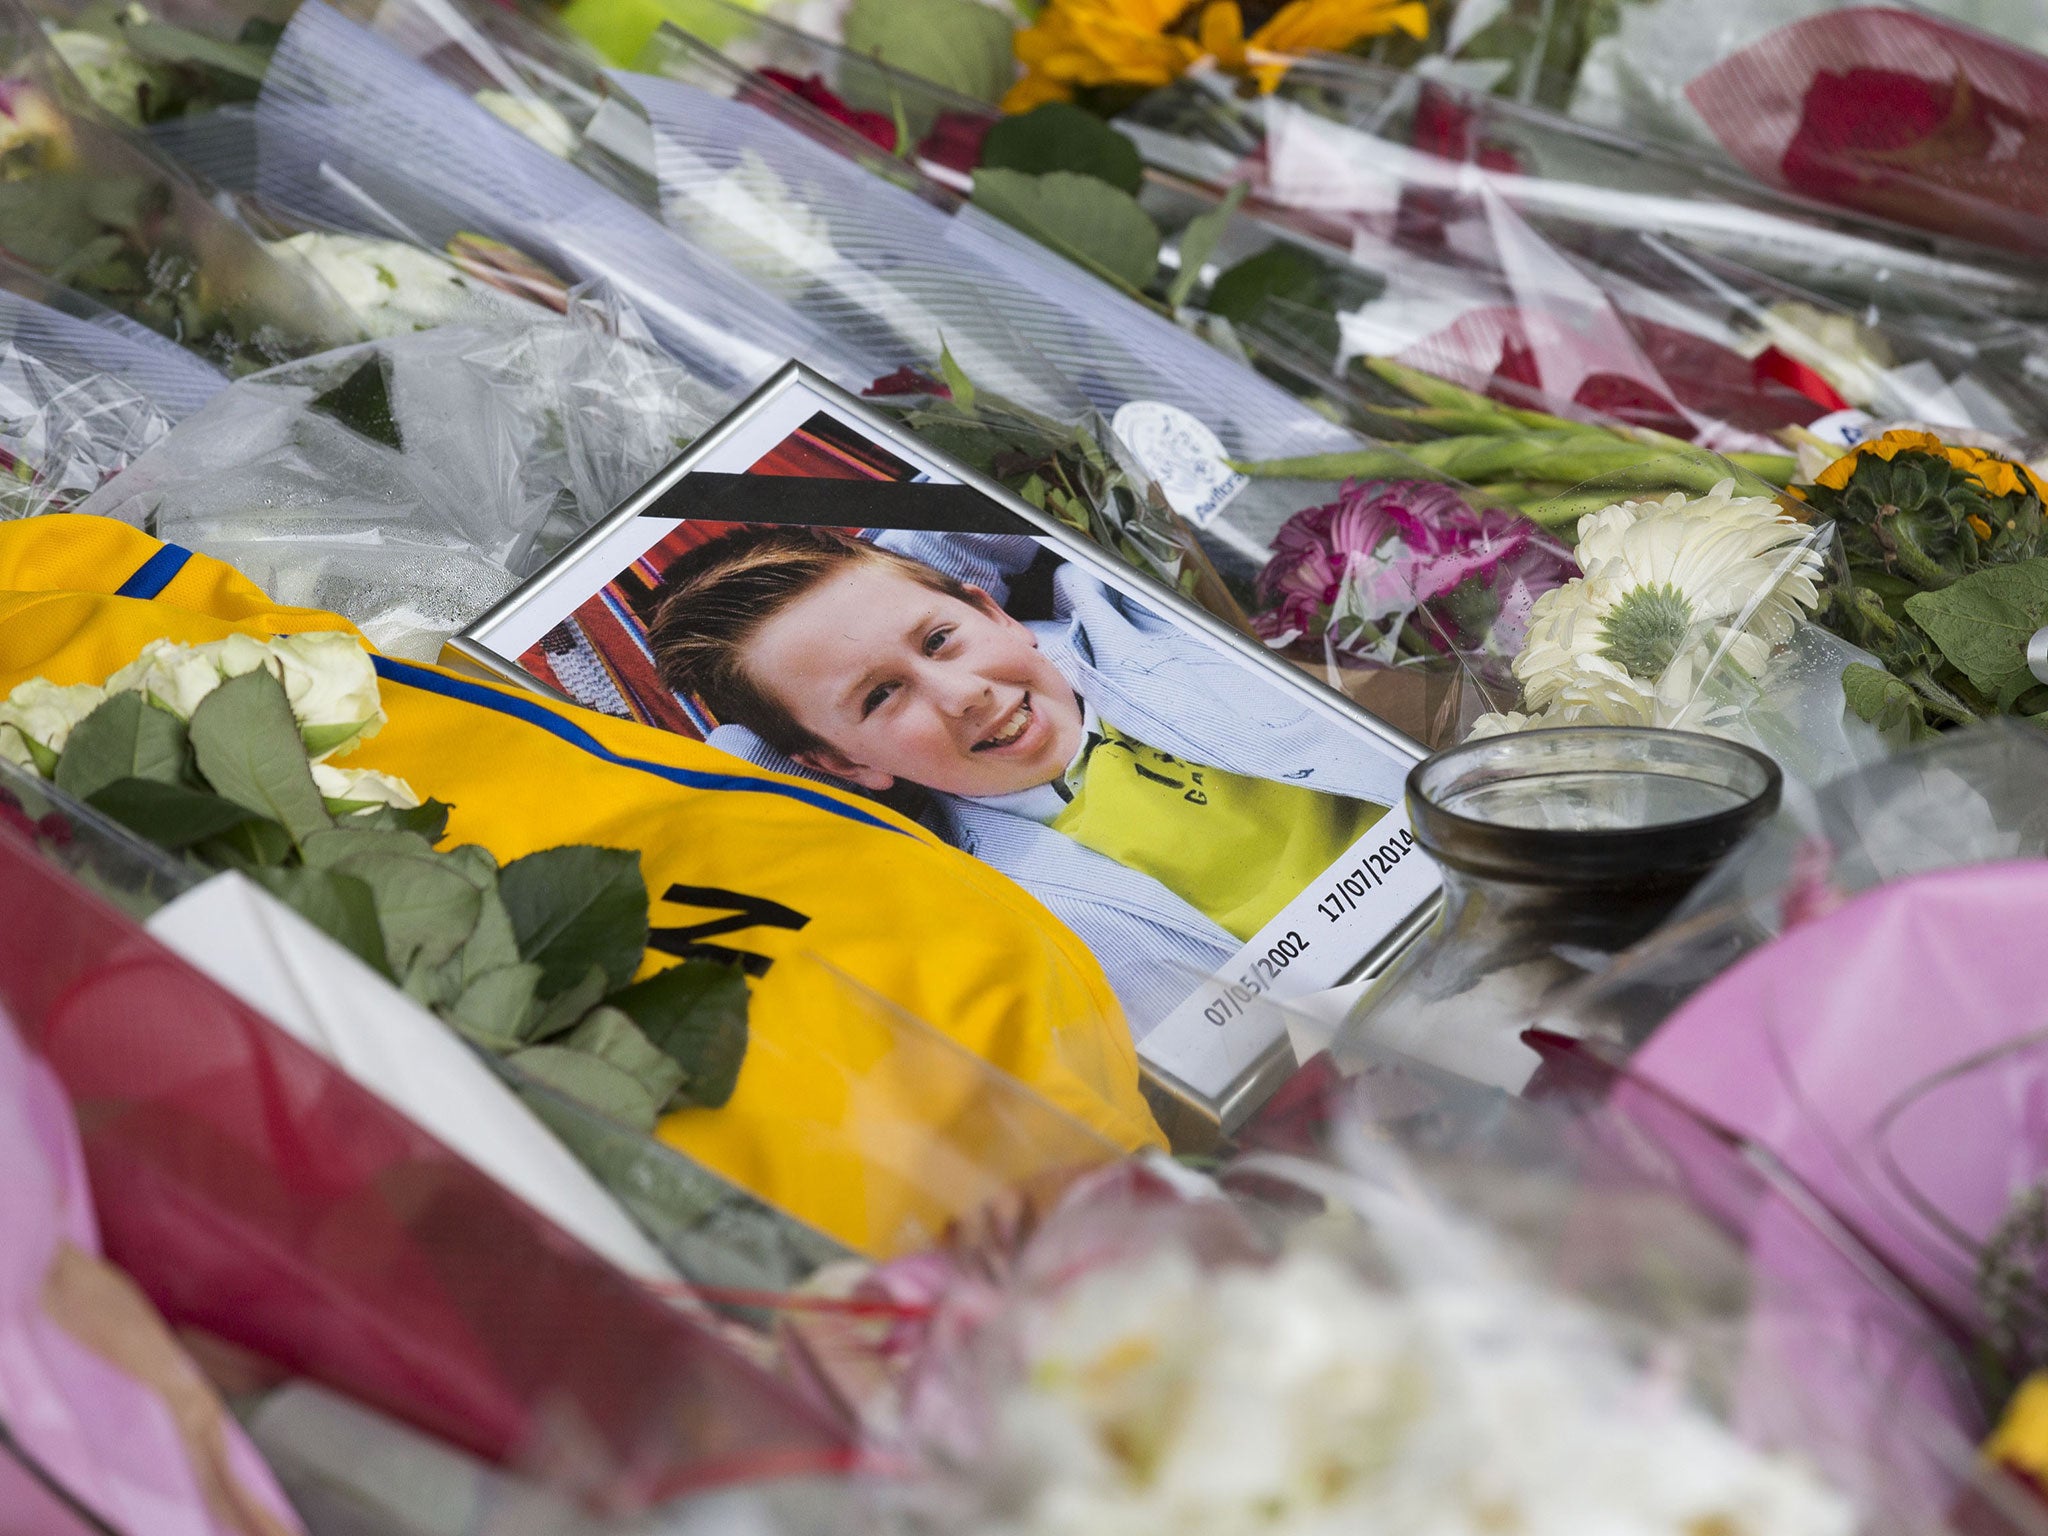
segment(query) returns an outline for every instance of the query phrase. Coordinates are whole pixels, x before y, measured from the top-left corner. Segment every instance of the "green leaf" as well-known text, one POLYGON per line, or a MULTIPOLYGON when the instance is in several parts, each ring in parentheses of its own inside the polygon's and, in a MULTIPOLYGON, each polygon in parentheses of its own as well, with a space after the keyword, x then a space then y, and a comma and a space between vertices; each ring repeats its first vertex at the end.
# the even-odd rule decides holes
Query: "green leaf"
POLYGON ((506 1058, 508 1065, 536 1082, 553 1089, 611 1119, 619 1121, 643 1133, 652 1131, 660 1118, 660 1103, 634 1076, 598 1057, 552 1045, 527 1047, 506 1058))
POLYGON ((999 102, 1016 76, 1012 23, 994 9, 971 0, 855 0, 842 23, 842 41, 849 50, 991 104, 999 102))
POLYGON ((365 722, 333 724, 301 728, 301 737, 309 756, 317 760, 327 757, 362 734, 365 722))
POLYGON ((2048 622, 2048 557, 1988 567, 1940 589, 1914 595, 1904 603, 1906 614, 1923 629, 1945 657, 1985 696, 2001 696, 2017 674, 2026 672, 2026 647, 2033 633, 2048 622))
POLYGON ((400 432, 392 413, 382 353, 373 352, 339 384, 312 399, 307 409, 329 416, 363 437, 401 451, 403 446, 400 432))
POLYGON ((420 806, 407 808, 379 805, 370 811, 353 813, 347 820, 352 829, 409 831, 426 839, 430 844, 438 843, 445 834, 446 826, 452 807, 443 802, 430 798, 420 806))
POLYGON ((630 1015, 608 1005, 593 1009, 574 1029, 555 1043, 561 1047, 591 1054, 632 1075, 649 1093, 659 1107, 665 1108, 685 1078, 684 1068, 647 1037, 630 1015))
POLYGON ((503 867, 498 888, 517 932, 521 957, 542 964, 541 997, 550 998, 582 979, 593 964, 603 971, 611 989, 627 984, 644 957, 649 931, 648 899, 637 851, 574 845, 538 851, 503 867))
POLYGON ((372 889, 362 880, 332 871, 294 867, 250 870, 250 877, 293 910, 384 975, 393 975, 386 953, 372 889))
POLYGON ((260 819, 254 811, 212 793, 154 779, 117 779, 86 796, 89 804, 141 836, 167 850, 179 852, 260 819))
POLYGON ((1139 294, 1157 272, 1160 230, 1131 196, 1095 178, 1068 172, 1054 172, 1035 177, 1008 170, 983 168, 974 172, 972 202, 1066 257, 1139 294))
POLYGON ((1190 221, 1184 229, 1179 244, 1179 267, 1167 293, 1168 302, 1176 308, 1185 304, 1199 282, 1203 271, 1248 192, 1248 183, 1241 181, 1233 184, 1219 205, 1190 221))
POLYGON ((1002 118, 988 129, 979 163, 982 168, 1013 170, 1033 177, 1061 170, 1091 176, 1135 197, 1143 183, 1143 162, 1133 141, 1093 113, 1066 102, 1048 102, 1022 114, 1002 118))
POLYGON ((449 1020, 477 1042, 500 1052, 514 1050, 522 1044, 521 1027, 527 1015, 540 974, 538 965, 519 963, 481 972, 471 979, 449 1011, 449 1020))
POLYGON ((731 1098, 747 1048, 749 991, 745 976, 738 968, 709 961, 685 961, 610 996, 606 1005, 633 1018, 649 1040, 677 1062, 684 1073, 682 1092, 689 1102, 706 1107, 720 1107, 731 1098))
POLYGON ((494 855, 480 845, 464 844, 447 851, 444 856, 451 865, 459 870, 481 890, 496 890, 501 869, 494 855))
POLYGON ((193 846, 191 853, 209 866, 250 870, 287 865, 295 851, 295 846, 288 832, 274 821, 260 817, 253 817, 245 823, 193 846))
POLYGON ((223 682, 198 704, 190 721, 190 741, 199 770, 216 792, 244 805, 286 829, 296 843, 333 826, 313 777, 283 686, 268 670, 260 668, 223 682))
POLYGON ((610 988, 605 972, 600 966, 592 965, 576 983, 545 1002, 536 998, 520 1031, 522 1039, 533 1042, 545 1041, 571 1027, 601 1002, 610 988))
POLYGON ((485 972, 521 963, 517 937, 493 877, 489 885, 479 890, 480 904, 477 921, 460 954, 463 980, 468 983, 485 972))
POLYGON ((481 894, 460 874, 435 859, 384 853, 357 853, 333 867, 366 882, 375 894, 379 921, 394 971, 408 977, 420 967, 440 967, 455 957, 475 929, 482 903, 481 894))
POLYGON ((140 57, 165 64, 198 66, 246 82, 246 97, 237 96, 229 99, 254 99, 270 62, 270 50, 237 43, 225 43, 190 29, 152 20, 126 23, 120 28, 124 40, 140 57))
POLYGON ((73 728, 57 764, 55 779, 58 787, 81 799, 89 799, 99 790, 118 781, 130 779, 176 784, 182 779, 187 750, 187 733, 183 721, 149 703, 139 693, 123 692, 107 698, 73 728))
POLYGON ((1318 307, 1328 273, 1324 262, 1297 246, 1281 241, 1245 259, 1218 276, 1204 307, 1238 324, 1246 324, 1263 304, 1274 299, 1318 307))
POLYGON ((311 835, 304 841, 302 855, 308 866, 324 868, 333 867, 358 854, 387 854, 426 859, 434 857, 433 850, 423 837, 406 831, 345 825, 311 835))
POLYGON ((1884 731, 1905 728, 1915 739, 1929 732, 1920 698, 1911 687, 1882 669, 1861 663, 1853 663, 1844 668, 1842 680, 1847 705, 1856 716, 1884 731))
POLYGON ((971 379, 950 352, 941 337, 940 369, 942 377, 951 395, 952 403, 962 411, 971 413, 974 407, 976 391, 971 379))

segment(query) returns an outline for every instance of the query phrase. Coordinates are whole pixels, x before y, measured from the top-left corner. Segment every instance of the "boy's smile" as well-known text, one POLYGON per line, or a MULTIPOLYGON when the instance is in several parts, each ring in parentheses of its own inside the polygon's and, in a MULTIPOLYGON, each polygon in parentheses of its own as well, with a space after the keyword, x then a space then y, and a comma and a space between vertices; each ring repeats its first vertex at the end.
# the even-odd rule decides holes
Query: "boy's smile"
POLYGON ((1082 744, 1081 708, 1072 687, 1043 654, 1030 630, 978 591, 971 603, 926 586, 893 566, 863 561, 820 583, 762 623, 745 645, 747 675, 826 748, 796 754, 806 765, 879 791, 902 779, 939 791, 973 797, 997 796, 1049 783, 1063 773, 1082 744))

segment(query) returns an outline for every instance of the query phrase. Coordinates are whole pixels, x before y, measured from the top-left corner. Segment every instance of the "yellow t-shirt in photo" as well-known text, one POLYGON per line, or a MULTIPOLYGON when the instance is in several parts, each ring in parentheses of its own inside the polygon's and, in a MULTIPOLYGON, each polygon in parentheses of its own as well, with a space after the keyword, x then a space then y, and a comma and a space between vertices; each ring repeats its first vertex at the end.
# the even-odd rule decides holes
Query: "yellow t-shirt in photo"
POLYGON ((1064 784, 1073 798, 1049 824, 1075 841, 1157 880, 1242 942, 1251 939, 1387 812, 1381 805, 1300 786, 1187 763, 1098 721, 1064 784))

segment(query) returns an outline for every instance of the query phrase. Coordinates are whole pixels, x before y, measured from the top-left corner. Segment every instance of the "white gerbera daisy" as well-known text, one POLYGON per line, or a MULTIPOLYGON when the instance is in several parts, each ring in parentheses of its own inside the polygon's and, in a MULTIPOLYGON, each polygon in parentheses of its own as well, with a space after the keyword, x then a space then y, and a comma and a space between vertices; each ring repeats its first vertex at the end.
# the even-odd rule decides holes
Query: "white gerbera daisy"
POLYGON ((1725 663, 1754 676, 1817 601, 1821 556, 1809 529, 1790 517, 1770 498, 1734 496, 1732 479, 1697 499, 1675 493, 1661 501, 1621 503, 1581 519, 1578 552, 1584 576, 1540 596, 1532 609, 1527 643, 1513 665, 1532 724, 1628 724, 1670 726, 1698 724, 1700 687, 1711 671, 1725 663))

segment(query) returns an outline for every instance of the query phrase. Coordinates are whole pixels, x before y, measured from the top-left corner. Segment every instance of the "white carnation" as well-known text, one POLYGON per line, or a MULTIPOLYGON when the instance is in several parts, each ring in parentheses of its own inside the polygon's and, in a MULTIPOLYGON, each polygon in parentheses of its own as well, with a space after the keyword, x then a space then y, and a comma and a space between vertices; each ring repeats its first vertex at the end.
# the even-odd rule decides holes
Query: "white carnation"
POLYGON ((316 762, 377 731, 386 719, 380 705, 378 680, 370 657, 353 636, 333 630, 281 637, 270 641, 268 649, 278 665, 289 701, 316 762))
POLYGON ((104 701, 107 690, 92 684, 61 686, 38 677, 19 684, 0 706, 0 753, 46 774, 54 770, 55 758, 61 752, 74 727, 104 701), (4 740, 9 727, 22 743, 18 751, 4 740))
POLYGON ((325 763, 315 763, 312 767, 314 781, 322 796, 330 802, 352 803, 359 809, 385 805, 409 810, 422 804, 420 798, 406 781, 374 770, 337 768, 325 763))

